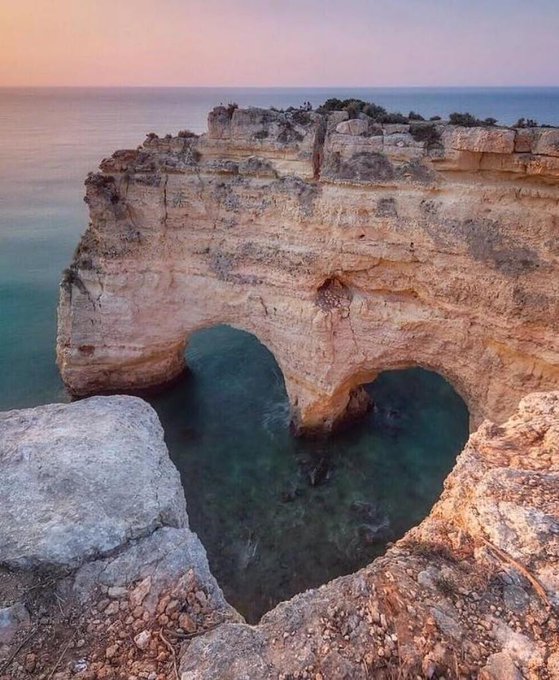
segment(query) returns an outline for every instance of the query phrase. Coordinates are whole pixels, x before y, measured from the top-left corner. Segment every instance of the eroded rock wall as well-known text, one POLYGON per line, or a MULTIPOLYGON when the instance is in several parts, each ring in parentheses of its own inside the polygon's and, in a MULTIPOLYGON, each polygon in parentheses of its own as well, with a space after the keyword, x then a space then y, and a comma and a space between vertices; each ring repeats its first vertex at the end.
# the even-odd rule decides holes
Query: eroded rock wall
POLYGON ((217 108, 210 113, 206 136, 150 137, 136 150, 115 152, 86 182, 91 221, 60 287, 58 361, 66 385, 77 396, 105 390, 143 389, 164 384, 182 374, 187 337, 198 329, 224 323, 252 332, 272 351, 284 375, 296 425, 304 429, 328 430, 344 414, 359 384, 373 379, 382 370, 418 365, 441 372, 467 401, 474 425, 485 416, 502 422, 527 392, 556 387, 559 381, 559 209, 559 129, 461 128, 443 124, 378 125, 367 119, 346 120, 347 113, 284 112, 217 108))

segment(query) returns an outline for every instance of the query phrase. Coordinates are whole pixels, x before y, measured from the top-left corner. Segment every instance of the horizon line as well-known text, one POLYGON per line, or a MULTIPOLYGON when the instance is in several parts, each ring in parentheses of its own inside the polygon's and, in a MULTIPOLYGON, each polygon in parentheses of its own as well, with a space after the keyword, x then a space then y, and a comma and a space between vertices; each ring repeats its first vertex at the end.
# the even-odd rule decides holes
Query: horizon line
POLYGON ((102 85, 48 84, 38 85, 34 84, 6 85, 0 84, 0 89, 233 89, 298 90, 322 90, 387 89, 415 89, 419 90, 436 89, 533 89, 559 89, 559 84, 535 84, 528 85, 519 83, 512 85, 479 85, 475 84, 465 85, 450 85, 446 84, 434 85, 154 85, 150 84, 138 85, 102 85))

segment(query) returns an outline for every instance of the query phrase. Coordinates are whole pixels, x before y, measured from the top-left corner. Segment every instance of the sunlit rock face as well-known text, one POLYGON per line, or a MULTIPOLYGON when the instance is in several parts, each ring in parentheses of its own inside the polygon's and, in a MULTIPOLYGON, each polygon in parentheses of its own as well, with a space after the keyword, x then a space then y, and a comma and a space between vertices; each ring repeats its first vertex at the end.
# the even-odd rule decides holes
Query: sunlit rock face
POLYGON ((158 387, 183 373, 185 346, 194 330, 224 323, 254 333, 273 353, 283 372, 296 427, 308 431, 331 429, 349 411, 368 407, 358 388, 384 370, 418 365, 437 371, 450 381, 468 403, 474 425, 487 415, 498 423, 512 413, 523 394, 559 385, 559 212, 559 129, 462 128, 444 124, 378 125, 367 119, 347 120, 347 113, 284 112, 219 108, 210 112, 206 136, 150 137, 136 150, 115 152, 86 182, 91 221, 60 287, 58 362, 66 385, 73 394, 158 387))

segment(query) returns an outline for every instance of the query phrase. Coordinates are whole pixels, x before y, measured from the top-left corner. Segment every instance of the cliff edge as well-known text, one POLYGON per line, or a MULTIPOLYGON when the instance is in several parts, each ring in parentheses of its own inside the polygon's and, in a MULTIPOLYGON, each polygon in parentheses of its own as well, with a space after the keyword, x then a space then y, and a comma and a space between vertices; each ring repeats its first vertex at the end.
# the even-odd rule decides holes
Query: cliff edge
POLYGON ((148 405, 132 397, 96 398, 69 405, 54 405, 0 414, 0 546, 0 680, 71 680, 140 680, 380 680, 429 678, 499 680, 558 680, 559 671, 559 392, 532 394, 522 400, 516 413, 503 426, 486 422, 470 438, 430 515, 380 558, 358 572, 296 596, 267 613, 257 626, 248 626, 226 602, 209 570, 203 546, 189 528, 178 475, 168 458, 157 417, 148 405), (31 508, 33 521, 25 523, 25 507, 31 508), (34 515, 43 506, 40 522, 34 515))
POLYGON ((266 613, 258 627, 228 623, 186 646, 181 662, 182 680, 240 680, 245 678, 274 679, 346 680, 440 678, 479 678, 485 680, 557 680, 559 671, 559 393, 533 394, 522 400, 516 413, 501 427, 487 421, 470 438, 430 515, 386 553, 361 571, 302 594, 266 613))

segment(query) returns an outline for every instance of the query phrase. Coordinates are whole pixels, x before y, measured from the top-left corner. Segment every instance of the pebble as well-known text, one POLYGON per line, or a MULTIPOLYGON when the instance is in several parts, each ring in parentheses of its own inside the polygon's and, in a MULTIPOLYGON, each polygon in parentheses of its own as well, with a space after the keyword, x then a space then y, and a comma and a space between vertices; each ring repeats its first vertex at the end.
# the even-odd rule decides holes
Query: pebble
POLYGON ((105 654, 106 658, 109 659, 113 658, 118 652, 118 646, 116 645, 112 645, 108 647, 107 648, 105 654))
POLYGON ((32 673, 35 669, 37 661, 37 656, 33 653, 29 653, 25 658, 24 668, 28 673, 32 673))
POLYGON ((74 673, 81 673, 88 669, 88 664, 86 660, 84 659, 78 659, 80 660, 75 661, 73 665, 73 669, 74 673))
POLYGON ((119 612, 120 606, 119 608, 119 603, 115 601, 112 601, 105 609, 105 613, 107 616, 111 616, 115 615, 119 612))
POLYGON ((196 598, 200 604, 204 607, 207 605, 207 594, 200 590, 196 592, 196 598))
POLYGON ((147 630, 143 630, 134 637, 134 642, 140 650, 145 650, 149 646, 151 639, 151 632, 147 630))
POLYGON ((179 601, 175 599, 170 601, 165 610, 166 615, 170 615, 179 609, 180 605, 179 601))
POLYGON ((197 627, 195 623, 187 613, 183 613, 179 615, 178 622, 181 629, 188 633, 192 633, 195 632, 197 627))
POLYGON ((141 605, 148 593, 151 587, 151 578, 147 577, 137 585, 131 593, 130 592, 129 599, 131 608, 137 607, 141 605))

